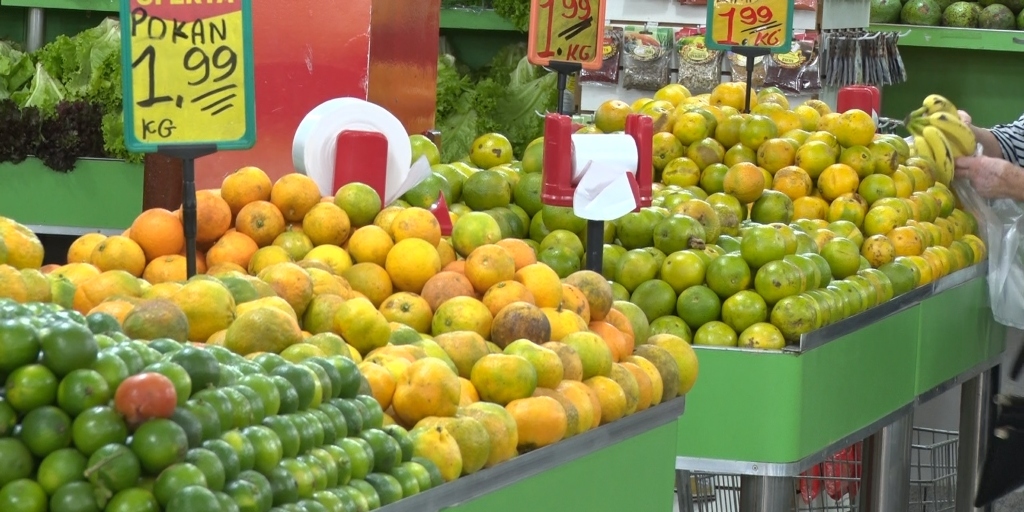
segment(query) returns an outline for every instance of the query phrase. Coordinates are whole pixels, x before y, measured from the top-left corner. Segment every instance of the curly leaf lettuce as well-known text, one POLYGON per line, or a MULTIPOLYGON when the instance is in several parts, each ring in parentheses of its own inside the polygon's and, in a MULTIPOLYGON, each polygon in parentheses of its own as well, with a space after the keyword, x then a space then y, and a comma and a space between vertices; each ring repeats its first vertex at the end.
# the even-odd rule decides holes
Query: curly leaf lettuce
POLYGON ((65 98, 65 92, 63 86, 48 73, 42 63, 37 63, 35 72, 30 89, 17 92, 11 96, 21 108, 36 107, 45 114, 52 112, 56 105, 65 98))
POLYGON ((18 50, 10 43, 0 40, 0 99, 6 99, 29 84, 35 71, 32 61, 30 56, 18 50))

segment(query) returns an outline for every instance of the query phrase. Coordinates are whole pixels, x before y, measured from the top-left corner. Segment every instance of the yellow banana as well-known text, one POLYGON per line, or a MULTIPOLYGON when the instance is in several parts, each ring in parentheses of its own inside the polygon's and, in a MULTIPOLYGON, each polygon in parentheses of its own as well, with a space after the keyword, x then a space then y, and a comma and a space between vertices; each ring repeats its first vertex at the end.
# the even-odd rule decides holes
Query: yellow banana
POLYGON ((927 160, 931 162, 935 162, 935 157, 923 135, 913 135, 913 146, 918 157, 927 160))
POLYGON ((977 141, 973 132, 960 118, 958 114, 952 114, 945 112, 936 112, 927 117, 930 125, 935 127, 942 131, 946 138, 950 143, 955 157, 968 156, 973 155, 976 150, 977 141))
POLYGON ((924 138, 935 157, 936 181, 948 186, 952 180, 955 166, 953 151, 949 142, 941 130, 933 126, 929 125, 922 130, 924 138))
POLYGON ((922 135, 922 129, 929 124, 927 115, 921 117, 915 118, 908 123, 905 123, 906 128, 912 135, 916 135, 918 136, 922 135))
POLYGON ((946 112, 957 116, 957 108, 953 103, 943 96, 936 94, 932 94, 927 96, 923 102, 923 106, 926 110, 926 113, 930 115, 939 112, 946 112))

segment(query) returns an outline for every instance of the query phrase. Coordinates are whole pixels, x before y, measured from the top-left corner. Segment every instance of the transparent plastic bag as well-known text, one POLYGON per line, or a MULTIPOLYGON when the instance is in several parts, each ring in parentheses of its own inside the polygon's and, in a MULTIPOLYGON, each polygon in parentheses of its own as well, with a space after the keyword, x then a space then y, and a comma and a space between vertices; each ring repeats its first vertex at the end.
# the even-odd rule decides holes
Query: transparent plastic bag
MULTIPOLYGON (((974 215, 982 232, 978 234, 985 242, 988 254, 988 270, 989 300, 995 320, 1001 324, 1019 329, 1024 329, 1024 204, 1008 199, 987 200, 980 195, 966 179, 955 179, 951 185, 965 210, 974 215)), ((980 143, 976 154, 981 155, 980 143)))

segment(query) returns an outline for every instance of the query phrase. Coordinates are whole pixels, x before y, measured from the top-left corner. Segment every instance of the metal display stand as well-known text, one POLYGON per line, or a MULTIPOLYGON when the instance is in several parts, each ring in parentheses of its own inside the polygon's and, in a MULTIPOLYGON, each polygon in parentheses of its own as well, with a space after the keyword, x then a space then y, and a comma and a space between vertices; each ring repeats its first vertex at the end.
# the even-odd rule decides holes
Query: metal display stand
POLYGON ((668 473, 673 461, 672 449, 676 440, 676 423, 685 410, 685 398, 679 397, 670 401, 547 447, 517 457, 509 461, 380 508, 379 512, 508 512, 528 510, 586 510, 590 512, 619 512, 631 503, 637 510, 662 510, 671 505, 672 483, 668 473))
POLYGON ((856 442, 864 441, 861 512, 905 512, 909 510, 911 470, 912 414, 915 407, 962 384, 961 420, 956 497, 957 512, 971 511, 985 438, 988 404, 991 400, 990 370, 998 366, 1004 343, 1004 329, 994 321, 987 305, 987 264, 983 263, 957 272, 852 317, 805 335, 798 346, 774 352, 697 347, 703 378, 690 394, 690 416, 680 419, 680 440, 700 435, 701 443, 680 443, 676 461, 680 512, 694 511, 689 490, 690 472, 740 475, 740 512, 792 512, 795 504, 795 480, 802 473, 856 442))

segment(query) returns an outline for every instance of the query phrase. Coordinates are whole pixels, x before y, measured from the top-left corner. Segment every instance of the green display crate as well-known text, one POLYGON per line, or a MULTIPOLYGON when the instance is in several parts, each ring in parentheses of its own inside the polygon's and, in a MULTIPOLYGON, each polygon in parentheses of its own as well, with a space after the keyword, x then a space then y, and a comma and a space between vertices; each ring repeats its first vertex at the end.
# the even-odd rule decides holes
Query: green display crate
POLYGON ((119 160, 79 159, 74 170, 68 173, 57 172, 48 168, 38 159, 30 158, 18 165, 6 163, 0 165, 0 215, 15 219, 39 233, 50 234, 78 234, 90 231, 121 231, 127 228, 142 211, 144 169, 141 164, 128 164, 119 160))
POLYGON ((497 512, 554 511, 619 512, 623 510, 669 511, 673 502, 676 422, 684 410, 684 397, 670 401, 552 445, 383 507, 380 512, 497 512))
POLYGON ((777 351, 696 347, 701 375, 688 396, 688 415, 679 421, 679 456, 676 466, 681 469, 775 476, 793 476, 841 448, 866 437, 927 398, 994 365, 1003 348, 1002 331, 995 324, 987 304, 986 264, 959 271, 862 313, 804 336, 799 346, 777 351))

